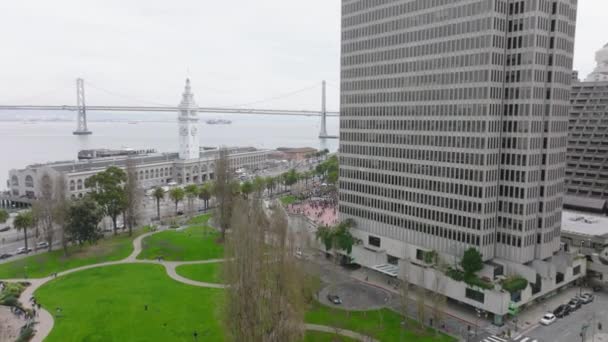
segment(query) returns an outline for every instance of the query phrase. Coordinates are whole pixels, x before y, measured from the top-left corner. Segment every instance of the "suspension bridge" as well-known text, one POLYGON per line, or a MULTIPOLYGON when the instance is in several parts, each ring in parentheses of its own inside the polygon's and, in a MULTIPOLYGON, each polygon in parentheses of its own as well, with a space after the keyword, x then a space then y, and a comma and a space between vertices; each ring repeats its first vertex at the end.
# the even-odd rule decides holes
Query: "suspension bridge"
MULTIPOLYGON (((88 135, 92 134, 87 122, 87 111, 146 112, 175 112, 178 110, 177 106, 167 106, 163 105, 151 106, 124 106, 102 105, 90 106, 86 105, 86 100, 84 82, 83 78, 77 78, 76 83, 77 102, 76 105, 0 105, 0 110, 28 110, 51 111, 72 111, 76 112, 77 120, 77 126, 74 135, 88 135)), ((326 111, 326 81, 322 81, 321 110, 294 110, 272 109, 243 108, 239 106, 229 107, 199 107, 198 111, 202 113, 227 114, 258 115, 301 116, 319 116, 321 119, 321 126, 319 134, 319 138, 324 139, 337 139, 338 136, 328 134, 326 122, 328 116, 339 116, 339 112, 326 111)))

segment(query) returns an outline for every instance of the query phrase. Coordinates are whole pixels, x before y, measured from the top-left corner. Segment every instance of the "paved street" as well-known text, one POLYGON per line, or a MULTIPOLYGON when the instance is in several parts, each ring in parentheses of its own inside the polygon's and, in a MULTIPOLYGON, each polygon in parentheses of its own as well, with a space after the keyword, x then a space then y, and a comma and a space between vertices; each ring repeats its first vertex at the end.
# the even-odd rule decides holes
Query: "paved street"
MULTIPOLYGON (((549 326, 545 326, 539 325, 524 335, 536 338, 540 342, 568 342, 583 341, 608 342, 608 293, 595 293, 595 298, 594 302, 583 306, 578 310, 570 315, 558 320, 553 324, 549 326), (588 325, 586 338, 584 341, 580 335, 583 325, 588 325), (602 323, 602 331, 598 331, 598 323, 602 323)), ((556 305, 552 305, 551 310, 555 309, 556 305)), ((577 289, 575 289, 574 293, 577 293, 577 289)))

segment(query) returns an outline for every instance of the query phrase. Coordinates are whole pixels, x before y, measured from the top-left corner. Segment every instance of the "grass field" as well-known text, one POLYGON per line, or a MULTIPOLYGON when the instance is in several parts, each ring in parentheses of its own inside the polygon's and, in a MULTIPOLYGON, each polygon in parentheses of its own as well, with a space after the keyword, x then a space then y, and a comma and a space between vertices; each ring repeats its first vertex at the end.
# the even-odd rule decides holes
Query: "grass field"
POLYGON ((129 237, 126 233, 117 236, 113 236, 100 240, 96 245, 70 246, 68 257, 65 257, 61 246, 55 245, 55 250, 49 253, 45 253, 34 255, 8 263, 0 264, 0 279, 18 278, 22 278, 26 275, 31 278, 38 278, 48 276, 55 272, 60 272, 65 270, 87 265, 104 262, 120 260, 127 257, 132 253, 133 249, 132 241, 137 235, 146 232, 142 229, 135 232, 133 237, 129 237))
POLYGON ((358 341, 350 338, 337 335, 330 333, 318 332, 312 331, 308 331, 303 342, 353 342, 358 341))
POLYGON ((202 264, 184 265, 176 267, 176 272, 183 277, 197 281, 211 283, 223 283, 222 267, 223 263, 211 263, 209 264, 202 264))
MULTIPOLYGON (((421 332, 411 329, 406 330, 401 328, 402 316, 388 309, 349 312, 342 310, 328 307, 315 302, 306 315, 306 322, 316 324, 332 326, 354 331, 371 336, 383 342, 389 342, 393 341, 398 342, 455 342, 456 340, 449 336, 441 334, 437 335, 431 329, 421 332)), ((407 326, 414 326, 418 324, 411 320, 407 326)))
POLYGON ((142 252, 136 257, 139 259, 155 259, 161 256, 168 261, 188 261, 205 260, 222 258, 224 253, 223 246, 216 242, 220 236, 218 232, 206 224, 211 216, 207 214, 193 218, 189 223, 191 225, 184 230, 176 231, 172 230, 159 233, 145 238, 142 242, 142 252))
MULTIPOLYGON (((167 277, 164 269, 159 265, 141 265, 127 264, 97 268, 75 273, 52 281, 38 290, 35 294, 38 301, 53 314, 55 322, 53 329, 45 342, 74 342, 78 341, 99 342, 146 341, 194 341, 193 334, 197 332, 199 341, 224 341, 221 323, 221 304, 224 298, 222 290, 195 287, 179 283, 167 277), (57 312, 56 308, 61 308, 61 313, 57 312), (107 291, 101 289, 112 289, 107 291)), ((354 340, 329 333, 307 332, 303 342, 350 342, 354 340)))
POLYGON ((93 341, 106 342, 117 341, 194 341, 192 334, 196 331, 199 335, 199 341, 222 341, 219 309, 223 298, 222 290, 194 287, 174 281, 167 276, 163 267, 159 265, 143 265, 118 265, 98 268, 71 274, 53 281, 39 289, 35 294, 39 302, 56 316, 56 308, 61 307, 61 316, 55 318, 55 325, 46 342, 93 341))
POLYGON ((292 204, 297 202, 297 198, 295 196, 291 195, 288 195, 281 197, 280 200, 283 205, 287 205, 292 204))

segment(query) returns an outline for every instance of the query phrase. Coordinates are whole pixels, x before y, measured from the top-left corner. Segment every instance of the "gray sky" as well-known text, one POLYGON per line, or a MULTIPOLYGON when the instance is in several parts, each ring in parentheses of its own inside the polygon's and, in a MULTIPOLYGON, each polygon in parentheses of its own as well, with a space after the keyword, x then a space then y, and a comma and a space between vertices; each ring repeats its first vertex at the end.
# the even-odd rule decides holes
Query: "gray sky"
MULTIPOLYGON (((28 0, 10 1, 0 1, 0 30, 3 34, 0 55, 0 104, 75 104, 75 77, 84 77, 87 82, 87 99, 89 104, 121 104, 125 105, 174 104, 178 103, 185 76, 191 76, 199 105, 210 106, 226 106, 246 104, 307 88, 293 96, 281 99, 256 103, 251 106, 269 108, 312 109, 320 107, 320 80, 328 80, 328 107, 336 110, 338 106, 340 17, 340 0, 234 0, 230 1, 214 0, 28 0)), ((595 66, 594 52, 608 42, 608 0, 579 0, 579 14, 575 59, 575 66, 584 78, 595 66)))

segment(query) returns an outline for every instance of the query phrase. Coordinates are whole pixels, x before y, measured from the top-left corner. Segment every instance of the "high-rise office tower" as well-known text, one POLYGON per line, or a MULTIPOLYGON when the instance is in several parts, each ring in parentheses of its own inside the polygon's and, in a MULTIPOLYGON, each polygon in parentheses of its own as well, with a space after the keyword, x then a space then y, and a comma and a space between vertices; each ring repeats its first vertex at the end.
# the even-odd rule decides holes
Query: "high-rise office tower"
POLYGON ((587 78, 585 82, 575 81, 572 88, 566 175, 566 187, 567 195, 563 204, 569 208, 602 212, 606 212, 608 197, 608 43, 596 53, 597 67, 587 78))
POLYGON ((526 263, 551 257, 559 248, 573 54, 577 0, 342 0, 341 110, 340 125, 340 217, 354 219, 357 224, 354 234, 361 239, 366 250, 357 254, 357 261, 367 266, 382 263, 397 265, 400 259, 419 259, 424 252, 433 250, 446 257, 460 258, 466 249, 474 246, 482 253, 484 260, 499 259, 514 263, 526 263))

